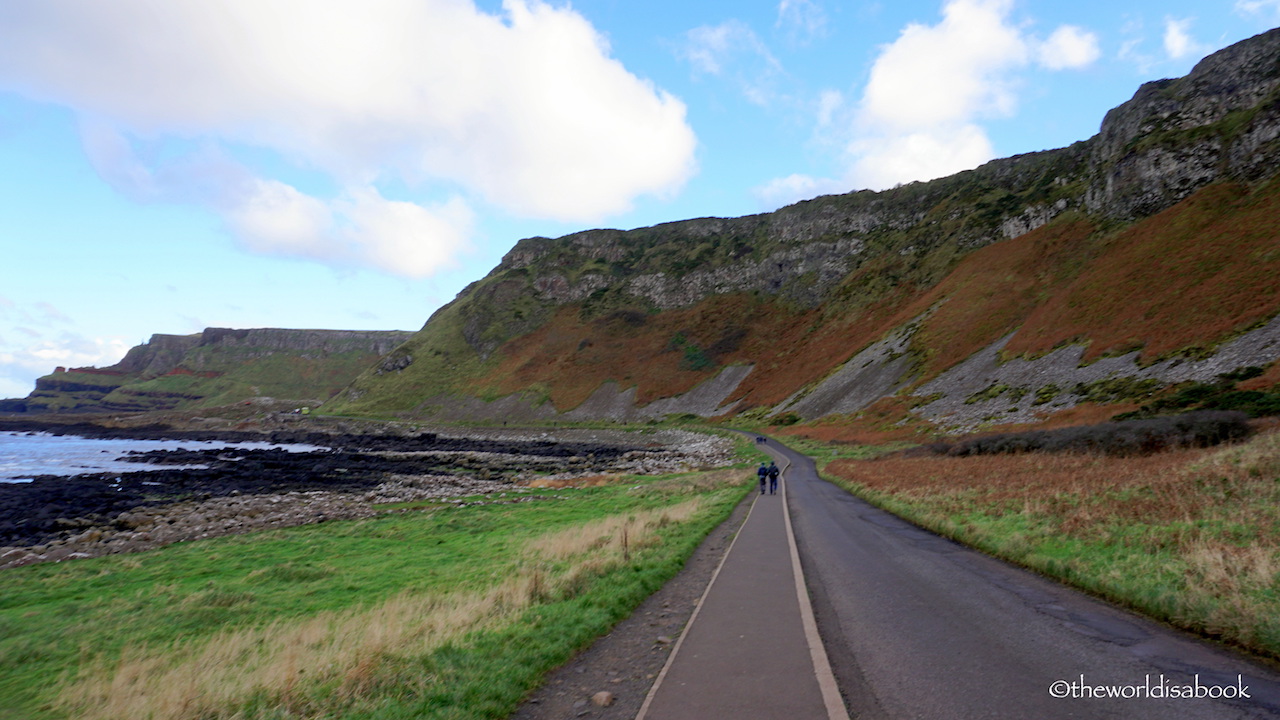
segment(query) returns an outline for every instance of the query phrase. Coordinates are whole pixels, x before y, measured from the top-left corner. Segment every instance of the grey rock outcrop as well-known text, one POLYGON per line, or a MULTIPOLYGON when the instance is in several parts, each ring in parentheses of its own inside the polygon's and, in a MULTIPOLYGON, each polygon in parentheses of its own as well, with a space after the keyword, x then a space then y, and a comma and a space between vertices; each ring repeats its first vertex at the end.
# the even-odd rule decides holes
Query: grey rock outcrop
POLYGON ((1091 210, 1122 219, 1136 219, 1163 210, 1211 182, 1224 178, 1251 181, 1272 175, 1280 158, 1280 95, 1277 90, 1280 79, 1280 28, 1218 51, 1204 59, 1184 78, 1145 83, 1129 101, 1107 113, 1098 136, 1093 137, 1090 161, 1092 178, 1085 205, 1091 210))

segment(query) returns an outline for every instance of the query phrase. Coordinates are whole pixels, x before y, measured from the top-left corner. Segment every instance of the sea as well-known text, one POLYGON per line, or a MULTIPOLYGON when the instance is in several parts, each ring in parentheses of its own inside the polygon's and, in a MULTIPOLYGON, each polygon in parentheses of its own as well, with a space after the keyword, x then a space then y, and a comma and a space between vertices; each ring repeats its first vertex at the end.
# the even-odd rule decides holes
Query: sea
POLYGON ((154 450, 243 448, 248 449, 280 448, 292 452, 308 452, 323 448, 304 444, 282 444, 266 442, 236 442, 169 440, 103 439, 29 432, 0 432, 0 482, 28 482, 41 475, 71 476, 90 473, 148 471, 175 467, 132 462, 124 459, 130 452, 149 452, 154 450))

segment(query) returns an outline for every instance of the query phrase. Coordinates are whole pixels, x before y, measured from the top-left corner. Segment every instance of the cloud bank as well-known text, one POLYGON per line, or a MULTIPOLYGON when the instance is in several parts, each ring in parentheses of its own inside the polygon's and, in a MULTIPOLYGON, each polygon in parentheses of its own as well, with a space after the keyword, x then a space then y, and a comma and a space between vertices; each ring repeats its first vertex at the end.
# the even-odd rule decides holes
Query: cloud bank
POLYGON ((504 0, 501 15, 483 13, 469 0, 227 0, 217 3, 177 3, 164 0, 44 0, 0 5, 0 87, 72 108, 82 117, 83 143, 97 170, 117 188, 140 200, 199 203, 219 213, 227 229, 249 250, 348 264, 353 262, 411 276, 425 276, 445 266, 470 240, 477 201, 519 216, 588 222, 627 210, 638 196, 674 194, 692 174, 696 141, 681 101, 631 73, 611 55, 607 41, 578 13, 534 0, 504 0), (299 171, 322 173, 338 190, 323 197, 235 161, 231 149, 265 150, 299 171), (144 150, 167 138, 193 147, 177 158, 144 150), (405 188, 415 201, 385 197, 388 184, 405 188))

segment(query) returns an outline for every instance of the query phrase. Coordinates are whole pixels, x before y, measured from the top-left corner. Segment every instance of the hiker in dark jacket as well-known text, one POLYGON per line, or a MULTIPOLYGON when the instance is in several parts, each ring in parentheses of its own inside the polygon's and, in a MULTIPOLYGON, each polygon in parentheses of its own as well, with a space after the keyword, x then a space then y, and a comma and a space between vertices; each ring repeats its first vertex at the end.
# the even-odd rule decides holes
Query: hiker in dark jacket
POLYGON ((762 461, 757 471, 760 485, 760 493, 763 494, 766 490, 766 480, 768 476, 768 469, 762 461))
POLYGON ((769 494, 775 494, 776 492, 780 469, 772 461, 767 469, 767 473, 769 478, 769 494))

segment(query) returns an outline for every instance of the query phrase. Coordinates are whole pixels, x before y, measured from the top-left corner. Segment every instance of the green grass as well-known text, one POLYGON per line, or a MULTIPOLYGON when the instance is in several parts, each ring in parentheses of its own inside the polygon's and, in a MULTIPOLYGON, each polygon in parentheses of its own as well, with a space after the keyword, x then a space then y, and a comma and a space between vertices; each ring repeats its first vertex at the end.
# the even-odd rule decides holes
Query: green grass
POLYGON ((190 360, 198 367, 211 368, 220 373, 213 377, 190 374, 166 375, 140 382, 132 382, 117 389, 104 399, 109 402, 172 406, 182 409, 226 405, 255 397, 268 397, 308 402, 317 404, 340 390, 362 371, 378 360, 378 356, 364 351, 346 351, 314 357, 259 348, 214 348, 191 354, 190 360))
POLYGON ((59 691, 75 674, 140 652, 172 665, 231 632, 267 632, 268 628, 372 610, 405 598, 447 598, 489 592, 518 573, 565 573, 567 560, 532 560, 527 546, 536 538, 612 516, 640 514, 702 497, 701 509, 688 521, 660 524, 656 542, 634 548, 625 563, 603 566, 566 585, 553 585, 529 608, 421 653, 390 649, 370 660, 373 668, 355 689, 331 677, 304 678, 294 687, 269 687, 216 707, 160 717, 296 717, 288 713, 305 710, 305 717, 462 718, 504 717, 547 671, 604 632, 676 572, 703 536, 724 518, 748 488, 745 470, 722 471, 715 483, 699 482, 698 477, 644 478, 604 487, 532 491, 544 501, 426 510, 175 545, 151 552, 5 570, 0 612, 0 715, 37 719, 75 716, 76 711, 55 704, 59 691))
POLYGON ((323 406, 326 413, 369 417, 410 412, 421 403, 437 396, 458 392, 460 386, 482 372, 486 366, 485 362, 467 342, 465 332, 467 321, 462 305, 457 300, 437 310, 425 327, 393 353, 412 357, 412 362, 400 371, 380 372, 380 366, 373 366, 361 373, 346 391, 328 400, 323 406))

